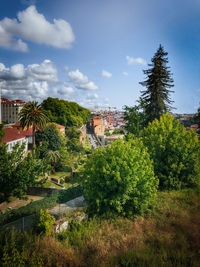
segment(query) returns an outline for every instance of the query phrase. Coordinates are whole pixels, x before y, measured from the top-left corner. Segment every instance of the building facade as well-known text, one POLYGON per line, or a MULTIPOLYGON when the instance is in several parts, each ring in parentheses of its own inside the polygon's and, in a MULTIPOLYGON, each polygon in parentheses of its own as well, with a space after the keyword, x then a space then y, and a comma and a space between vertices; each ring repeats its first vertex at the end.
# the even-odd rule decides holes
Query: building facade
POLYGON ((22 132, 15 128, 9 127, 11 128, 6 128, 5 126, 4 130, 5 134, 1 142, 1 144, 5 143, 7 144, 7 148, 8 152, 12 152, 13 148, 16 144, 23 145, 21 144, 25 143, 25 147, 24 152, 27 152, 28 148, 28 137, 24 134, 26 133, 22 132))
POLYGON ((17 100, 9 101, 8 99, 4 98, 2 98, 1 101, 1 114, 2 118, 1 119, 4 124, 10 124, 18 122, 19 118, 18 120, 19 113, 23 107, 23 106, 27 103, 21 100, 17 100))

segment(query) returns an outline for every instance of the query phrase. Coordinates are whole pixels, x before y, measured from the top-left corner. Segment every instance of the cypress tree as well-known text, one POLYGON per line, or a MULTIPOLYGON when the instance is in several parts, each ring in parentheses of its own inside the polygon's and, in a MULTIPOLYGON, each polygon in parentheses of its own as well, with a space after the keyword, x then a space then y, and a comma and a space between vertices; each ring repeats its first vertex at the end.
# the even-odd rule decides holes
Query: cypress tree
POLYGON ((171 74, 170 69, 167 65, 168 61, 167 55, 169 54, 163 50, 165 49, 160 45, 157 51, 154 56, 151 60, 152 63, 147 65, 151 68, 143 71, 146 76, 146 80, 139 83, 148 89, 141 91, 142 97, 144 101, 144 109, 146 120, 146 124, 151 121, 152 121, 156 118, 159 119, 162 114, 172 109, 171 105, 173 102, 168 95, 174 91, 168 90, 174 86, 172 77, 171 79, 172 74, 171 74))

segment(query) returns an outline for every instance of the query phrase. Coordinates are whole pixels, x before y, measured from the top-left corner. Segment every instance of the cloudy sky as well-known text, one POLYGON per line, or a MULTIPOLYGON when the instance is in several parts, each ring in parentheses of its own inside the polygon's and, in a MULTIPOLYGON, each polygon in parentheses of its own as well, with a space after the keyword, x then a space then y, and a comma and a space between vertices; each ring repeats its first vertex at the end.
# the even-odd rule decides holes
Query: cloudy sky
POLYGON ((195 113, 200 103, 200 0, 107 0, 0 0, 0 74, 2 95, 11 99, 36 100, 40 102, 49 96, 74 101, 88 108, 111 106, 121 108, 125 105, 134 105, 143 89, 139 83, 145 79, 142 70, 146 69, 158 47, 160 43, 168 53, 169 65, 173 74, 175 93, 171 94, 176 112, 185 113, 195 113))

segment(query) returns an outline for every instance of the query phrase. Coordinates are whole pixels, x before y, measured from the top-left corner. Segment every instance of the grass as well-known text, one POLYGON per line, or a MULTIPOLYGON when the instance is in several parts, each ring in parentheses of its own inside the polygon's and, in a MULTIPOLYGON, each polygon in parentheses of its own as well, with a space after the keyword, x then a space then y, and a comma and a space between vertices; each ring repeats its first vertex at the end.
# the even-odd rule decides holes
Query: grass
MULTIPOLYGON (((199 266, 200 258, 200 193, 195 190, 181 190, 183 191, 163 192, 159 192, 156 207, 152 212, 143 216, 139 216, 134 220, 129 220, 125 218, 106 219, 94 218, 82 223, 71 222, 68 230, 61 234, 53 236, 40 236, 31 245, 33 251, 37 252, 42 261, 44 266, 136 266, 171 266, 199 266)), ((25 242, 24 247, 28 249, 27 253, 32 253, 25 242)), ((32 241, 34 237, 30 237, 32 241)), ((20 243, 19 249, 22 247, 20 243)))

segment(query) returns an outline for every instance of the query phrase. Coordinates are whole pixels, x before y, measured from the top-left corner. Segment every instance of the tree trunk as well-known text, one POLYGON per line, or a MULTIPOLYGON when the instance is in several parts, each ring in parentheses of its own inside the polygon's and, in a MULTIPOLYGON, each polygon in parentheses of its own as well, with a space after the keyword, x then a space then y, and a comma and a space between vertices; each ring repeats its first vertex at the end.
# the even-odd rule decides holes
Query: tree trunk
POLYGON ((34 154, 35 150, 35 125, 33 122, 33 143, 32 150, 32 154, 34 154))

